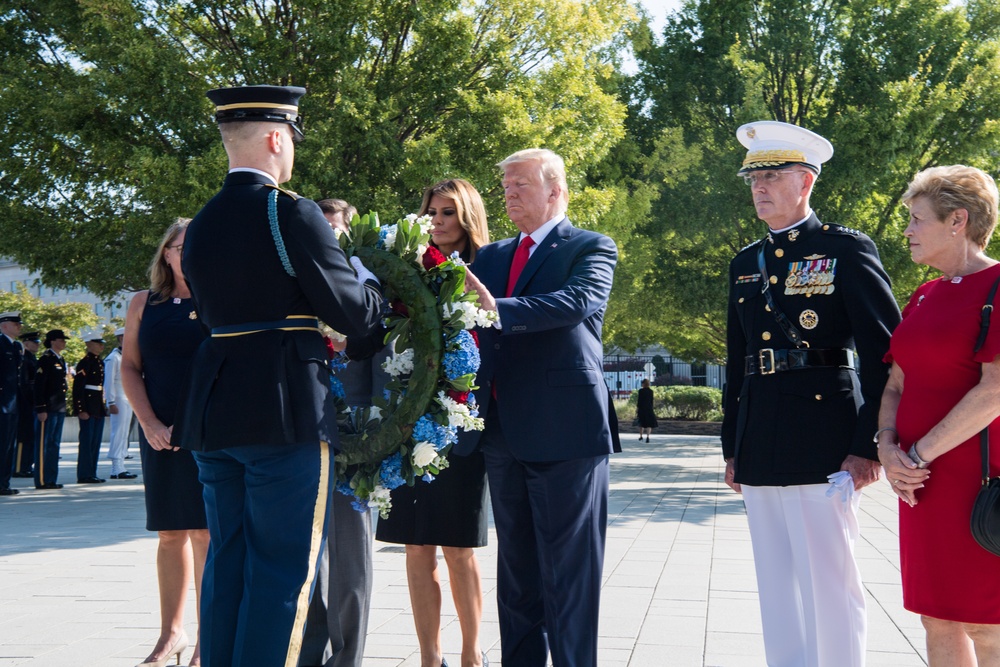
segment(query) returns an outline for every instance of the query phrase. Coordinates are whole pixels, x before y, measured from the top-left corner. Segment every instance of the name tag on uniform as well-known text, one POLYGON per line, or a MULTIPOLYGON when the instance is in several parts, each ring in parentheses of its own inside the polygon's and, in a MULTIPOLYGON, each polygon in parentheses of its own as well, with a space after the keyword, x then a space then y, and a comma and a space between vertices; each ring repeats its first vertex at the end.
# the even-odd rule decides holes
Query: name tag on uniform
POLYGON ((803 294, 807 296, 832 294, 835 289, 834 280, 835 278, 837 259, 827 259, 804 260, 790 263, 788 275, 785 280, 785 295, 796 295, 803 294))

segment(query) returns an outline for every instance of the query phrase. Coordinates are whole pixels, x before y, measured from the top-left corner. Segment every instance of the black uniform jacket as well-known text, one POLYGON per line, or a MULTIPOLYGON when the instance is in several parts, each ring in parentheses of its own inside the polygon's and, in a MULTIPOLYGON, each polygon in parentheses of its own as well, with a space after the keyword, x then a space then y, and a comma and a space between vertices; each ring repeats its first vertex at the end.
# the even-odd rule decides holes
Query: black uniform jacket
POLYGON ((105 416, 103 387, 104 379, 104 368, 102 360, 96 355, 88 353, 76 366, 76 373, 73 380, 73 406, 74 414, 78 415, 82 412, 87 412, 92 417, 101 419, 105 416), (99 387, 95 389, 87 387, 99 387))
POLYGON ((66 412, 66 393, 67 389, 65 361, 50 349, 46 349, 39 358, 35 382, 35 412, 66 412))
POLYGON ((23 413, 32 414, 35 405, 34 394, 34 388, 35 380, 38 364, 38 360, 32 352, 25 350, 23 353, 22 363, 19 380, 19 395, 20 399, 19 408, 23 413))
POLYGON ((19 343, 10 341, 6 335, 0 334, 0 414, 18 414, 18 399, 19 376, 22 360, 21 349, 19 343))
POLYGON ((877 427, 877 415, 889 368, 883 361, 892 332, 901 318, 874 243, 864 234, 841 226, 822 224, 814 214, 802 224, 787 232, 773 233, 742 250, 730 263, 729 284, 727 384, 722 439, 724 457, 735 457, 736 482, 752 485, 785 485, 826 483, 826 476, 837 471, 848 454, 878 460, 872 437, 877 427), (762 353, 768 369, 769 351, 795 348, 768 308, 762 290, 765 280, 778 307, 799 331, 812 350, 854 349, 859 369, 833 366, 801 368, 768 374, 758 372, 762 353), (746 359, 750 355, 758 364, 757 372, 746 374, 746 359), (758 267, 758 249, 764 246, 765 276, 758 267))
MULTIPOLYGON (((247 171, 229 173, 220 192, 199 212, 188 227, 183 248, 183 272, 190 286, 199 318, 210 328, 280 320, 290 316, 315 316, 346 336, 365 336, 379 323, 381 296, 377 288, 360 285, 329 225, 315 202, 280 191, 277 198, 277 219, 288 262, 297 276, 291 276, 283 265, 269 222, 268 197, 276 189, 262 176, 247 171)), ((236 446, 326 441, 337 445, 336 411, 329 390, 329 362, 324 340, 318 331, 269 330, 244 335, 205 338, 191 365, 191 376, 173 429, 172 444, 193 450, 210 451, 236 446)))

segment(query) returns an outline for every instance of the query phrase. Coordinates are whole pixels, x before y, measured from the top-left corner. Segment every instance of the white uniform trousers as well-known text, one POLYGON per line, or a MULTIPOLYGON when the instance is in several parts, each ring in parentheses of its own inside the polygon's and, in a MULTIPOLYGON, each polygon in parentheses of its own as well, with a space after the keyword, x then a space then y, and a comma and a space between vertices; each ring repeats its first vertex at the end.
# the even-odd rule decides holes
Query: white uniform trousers
POLYGON ((133 414, 131 406, 127 401, 119 399, 116 403, 118 414, 110 414, 110 429, 108 458, 112 463, 111 475, 115 475, 125 472, 124 458, 127 454, 129 431, 133 414))
POLYGON ((742 485, 754 555, 767 663, 770 667, 863 667, 865 663, 866 639, 866 603, 860 574, 854 556, 854 547, 859 534, 857 515, 861 494, 856 491, 850 501, 843 501, 839 492, 827 497, 828 483, 781 487, 742 485))

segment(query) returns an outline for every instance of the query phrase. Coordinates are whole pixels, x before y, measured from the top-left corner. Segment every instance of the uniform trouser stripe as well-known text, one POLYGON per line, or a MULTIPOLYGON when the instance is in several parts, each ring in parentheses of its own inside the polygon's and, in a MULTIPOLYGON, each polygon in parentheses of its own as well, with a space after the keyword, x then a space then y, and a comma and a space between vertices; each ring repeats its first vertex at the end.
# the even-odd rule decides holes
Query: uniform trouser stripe
MULTIPOLYGON (((320 441, 320 470, 316 500, 314 508, 308 565, 307 577, 299 593, 285 664, 285 667, 295 667, 298 662, 309 605, 310 597, 316 573, 325 530, 328 497, 330 469, 329 446, 327 442, 320 441)), ((334 520, 331 514, 330 521, 334 520)))

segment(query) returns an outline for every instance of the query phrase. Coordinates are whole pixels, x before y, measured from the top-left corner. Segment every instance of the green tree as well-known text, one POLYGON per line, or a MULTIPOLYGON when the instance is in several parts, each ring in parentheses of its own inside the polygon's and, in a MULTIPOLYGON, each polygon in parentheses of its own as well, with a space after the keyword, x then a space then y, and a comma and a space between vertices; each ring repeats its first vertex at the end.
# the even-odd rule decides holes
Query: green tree
POLYGON ((309 91, 302 104, 307 136, 299 151, 292 188, 311 198, 338 196, 391 217, 416 209, 423 187, 448 175, 468 177, 486 196, 494 237, 508 234, 495 162, 515 150, 541 144, 566 157, 575 194, 572 212, 583 225, 598 226, 607 212, 621 205, 622 193, 587 186, 586 171, 602 159, 623 134, 624 106, 604 84, 615 70, 627 20, 635 13, 625 0, 105 0, 0 0, 0 194, 0 252, 37 271, 50 286, 82 285, 102 296, 146 286, 145 266, 163 230, 177 216, 191 216, 215 193, 227 164, 205 91, 215 87, 253 83, 304 85, 309 91))
POLYGON ((677 355, 706 359, 723 357, 728 262, 740 248, 764 234, 764 224, 756 218, 748 191, 735 175, 744 153, 734 136, 738 125, 765 118, 800 124, 828 137, 837 151, 818 181, 811 203, 822 219, 862 230, 876 240, 898 297, 904 300, 929 273, 911 262, 901 233, 907 221, 899 199, 916 170, 939 164, 966 163, 994 173, 1000 147, 1000 13, 993 2, 974 0, 956 7, 944 0, 810 0, 794 3, 783 0, 706 0, 689 2, 667 22, 660 42, 647 33, 637 33, 635 42, 640 72, 631 93, 628 128, 643 157, 634 163, 659 189, 648 221, 624 248, 653 254, 637 277, 649 302, 645 336, 654 335, 677 355))
POLYGON ((68 337, 66 350, 64 355, 68 363, 74 364, 82 358, 85 352, 85 343, 75 335, 79 332, 89 330, 97 326, 99 320, 90 304, 77 302, 47 303, 32 295, 24 284, 19 284, 14 292, 0 290, 0 312, 20 311, 24 331, 38 330, 43 338, 46 332, 53 329, 62 329, 68 337))

